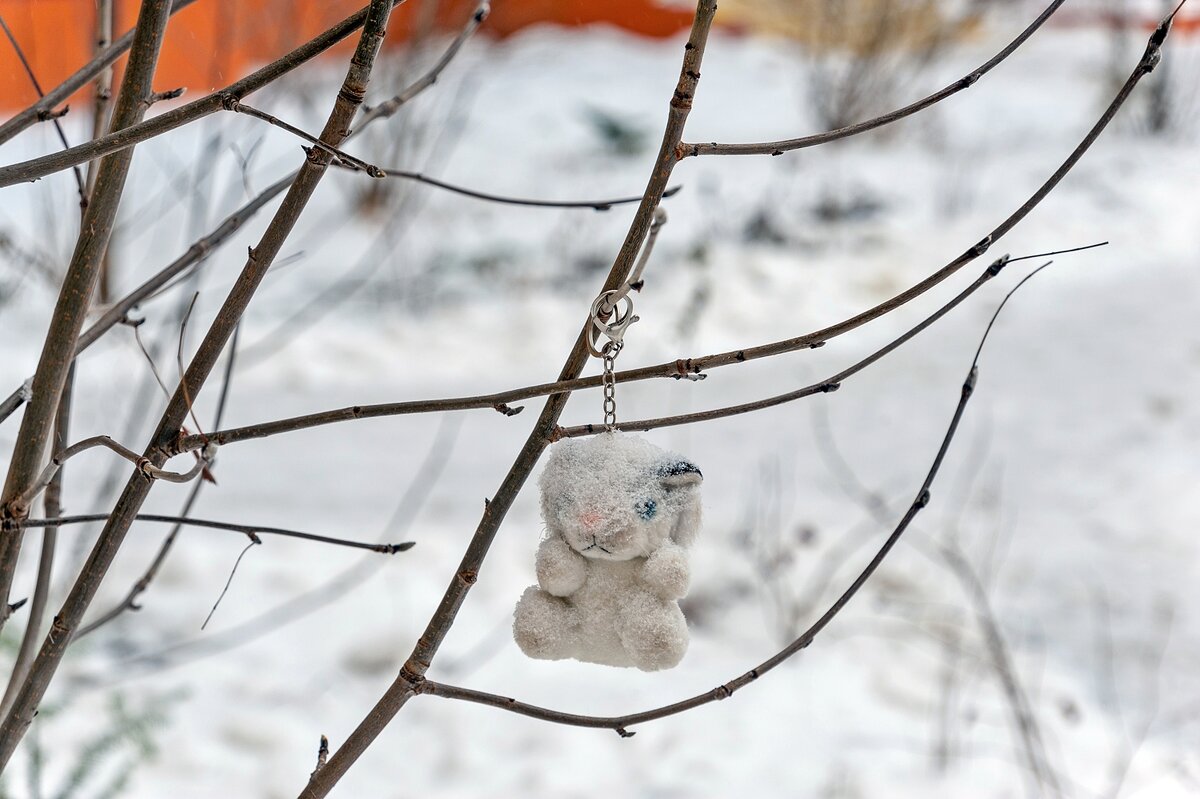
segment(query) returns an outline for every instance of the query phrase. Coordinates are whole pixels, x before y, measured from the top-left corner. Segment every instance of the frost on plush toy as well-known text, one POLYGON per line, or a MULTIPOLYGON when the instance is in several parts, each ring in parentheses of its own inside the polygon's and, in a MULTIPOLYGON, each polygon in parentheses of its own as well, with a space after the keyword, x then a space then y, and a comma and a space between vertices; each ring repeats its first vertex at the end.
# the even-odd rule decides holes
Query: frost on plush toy
POLYGON ((570 658, 595 663, 653 671, 675 667, 688 646, 688 629, 677 601, 687 594, 689 578, 687 551, 700 526, 699 468, 639 438, 615 433, 605 433, 589 439, 561 441, 553 447, 540 480, 542 512, 547 530, 535 556, 538 585, 528 587, 515 608, 514 638, 526 656, 552 660, 570 658))

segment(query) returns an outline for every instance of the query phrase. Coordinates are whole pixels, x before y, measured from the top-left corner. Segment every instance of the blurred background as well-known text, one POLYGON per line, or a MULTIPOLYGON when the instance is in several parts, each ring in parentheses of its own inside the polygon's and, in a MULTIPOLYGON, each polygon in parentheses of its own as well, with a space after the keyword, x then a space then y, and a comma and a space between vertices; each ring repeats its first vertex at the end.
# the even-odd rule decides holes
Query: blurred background
MULTIPOLYGON (((413 700, 338 788, 342 796, 1186 797, 1200 795, 1200 490, 1200 331, 1195 322, 1200 286, 1200 9, 1184 7, 1159 65, 1062 185, 990 253, 1018 256, 1108 241, 1104 248, 1059 257, 1009 303, 982 355, 979 386, 925 511, 865 589, 808 650, 732 699, 640 727, 630 740, 424 696, 413 700)), ((511 418, 489 411, 386 418, 324 427, 224 447, 194 516, 418 545, 389 559, 277 539, 248 551, 206 629, 200 630, 246 542, 211 530, 185 530, 140 605, 77 643, 2 785, 5 797, 294 797, 309 775, 321 733, 337 747, 388 685, 430 615, 542 401, 511 418)), ((1167 5, 1154 0, 1071 0, 1022 48, 971 88, 907 120, 866 135, 777 157, 702 157, 683 160, 619 369, 783 340, 837 322, 904 290, 965 251, 1027 199, 1070 153, 1125 81, 1167 5)), ((512 606, 529 583, 542 526, 532 480, 509 515, 430 677, 577 713, 620 714, 675 701, 728 681, 771 655, 813 621, 854 578, 912 501, 947 426, 980 336, 1003 294, 1044 259, 1015 264, 942 321, 832 393, 729 419, 645 434, 701 465, 706 525, 692 556, 691 649, 678 669, 657 674, 524 658, 510 639, 512 606)), ((633 211, 505 207, 403 181, 331 171, 251 305, 238 336, 223 428, 348 405, 494 392, 554 378, 613 259, 633 211)), ((431 90, 345 147, 361 159, 493 193, 556 200, 638 196, 654 159, 693 9, 649 1, 496 0, 492 14, 431 90)), ((898 108, 972 72, 1035 18, 1043 6, 1023 0, 722 0, 685 141, 761 141, 825 131, 898 108)), ((96 301, 98 310, 127 293, 301 163, 299 140, 257 120, 224 112, 139 145, 96 301)), ((104 433, 139 449, 166 401, 156 377, 172 386, 271 214, 272 202, 223 243, 79 358, 72 439, 104 433)), ((0 397, 31 375, 79 223, 76 181, 66 172, 0 191, 0 397)), ((274 59, 356 9, 355 2, 198 1, 172 18, 156 87, 195 99, 274 59)), ((960 291, 987 265, 983 260, 911 304, 821 348, 716 370, 703 382, 651 381, 617 386, 620 419, 648 418, 750 401, 819 381, 890 341, 960 291)), ((102 21, 90 0, 0 0, 0 14, 46 90, 91 58, 102 21)), ((472 2, 410 0, 398 10, 366 104, 385 102, 428 70, 471 14, 472 2)), ((317 132, 345 71, 345 46, 247 99, 258 108, 317 132)), ((66 474, 66 513, 107 512, 128 466, 96 452, 71 461, 66 474)), ((96 615, 120 602, 154 557, 165 529, 136 524, 94 604, 96 615)), ((0 42, 0 111, 10 116, 38 97, 9 41, 0 42)), ((62 599, 97 531, 83 525, 61 532, 53 607, 62 599)), ((5 165, 62 148, 54 127, 41 123, 0 147, 5 165)), ((61 126, 71 145, 93 136, 92 88, 73 97, 61 126)), ((600 394, 581 391, 567 405, 565 425, 601 420, 600 394)), ((158 485, 146 510, 178 514, 190 486, 158 485)), ((198 423, 209 430, 221 384, 217 373, 196 401, 198 423)), ((14 596, 31 591, 37 547, 27 547, 14 596)), ((136 2, 112 3, 117 35, 134 23, 136 2)), ((6 462, 19 422, 0 424, 0 454, 6 462)), ((0 655, 14 657, 21 626, 6 626, 0 655)))

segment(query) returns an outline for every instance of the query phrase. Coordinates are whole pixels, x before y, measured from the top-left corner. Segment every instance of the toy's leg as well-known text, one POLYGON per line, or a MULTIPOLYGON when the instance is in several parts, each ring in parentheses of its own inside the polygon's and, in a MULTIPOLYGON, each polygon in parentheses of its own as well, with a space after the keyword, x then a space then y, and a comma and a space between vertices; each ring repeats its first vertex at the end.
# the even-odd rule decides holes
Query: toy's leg
POLYGON ((554 660, 576 657, 579 641, 579 625, 576 610, 563 599, 549 594, 536 586, 529 586, 517 604, 514 614, 513 632, 515 641, 524 653, 531 658, 554 660))
POLYGON ((619 632, 622 644, 637 668, 646 671, 653 671, 671 668, 678 664, 686 651, 689 638, 685 619, 677 603, 660 599, 647 593, 627 596, 621 608, 619 632))

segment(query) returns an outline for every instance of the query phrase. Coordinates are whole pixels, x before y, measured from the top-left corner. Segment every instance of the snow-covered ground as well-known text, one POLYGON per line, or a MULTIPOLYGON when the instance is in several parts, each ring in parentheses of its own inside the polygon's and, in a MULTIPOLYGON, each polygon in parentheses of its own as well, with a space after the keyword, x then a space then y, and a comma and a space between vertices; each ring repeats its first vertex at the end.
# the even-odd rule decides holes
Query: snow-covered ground
MULTIPOLYGON (((1191 797, 1200 792, 1200 542, 1200 413, 1192 399, 1200 390, 1200 238, 1197 43, 1177 40, 1165 55, 1181 117, 1169 136, 1146 136, 1135 100, 1055 193, 988 254, 1027 254, 1109 240, 1107 248, 1061 257, 1013 299, 984 350, 979 386, 926 510, 866 589, 809 649, 730 700, 636 728, 637 737, 546 724, 496 710, 429 697, 414 698, 337 789, 340 796, 696 796, 989 797, 1038 795, 969 595, 933 547, 953 535, 981 578, 1065 796, 1191 797)), ((140 764, 122 796, 294 796, 312 769, 321 733, 337 747, 385 689, 419 635, 541 403, 511 418, 490 411, 358 421, 225 447, 195 516, 418 544, 390 560, 276 539, 248 552, 206 631, 199 629, 245 543, 238 535, 188 530, 137 612, 86 638, 63 669, 36 727, 51 796, 91 740, 115 727, 110 706, 117 695, 135 715, 160 708, 155 757, 140 764), (342 598, 282 626, 255 621, 350 570, 342 598)), ((776 158, 689 158, 674 173, 679 184, 619 365, 624 368, 778 340, 838 321, 893 295, 957 256, 1021 204, 1067 155, 1108 102, 1109 42, 1096 32, 1048 29, 972 89, 880 135, 776 158)), ((541 525, 532 480, 510 513, 430 676, 578 713, 619 714, 671 702, 720 685, 766 658, 822 610, 861 568, 916 492, 948 422, 977 341, 1003 293, 1040 261, 1024 261, 1009 269, 936 326, 831 394, 698 426, 659 430, 646 437, 690 456, 704 469, 705 529, 693 554, 692 647, 680 667, 661 674, 524 658, 508 634, 513 604, 530 582, 541 525)), ((331 173, 247 316, 225 427, 352 404, 472 394, 550 380, 556 374, 632 214, 509 208, 410 186, 372 214, 357 204, 365 177, 331 173)), ((502 43, 475 42, 442 83, 384 131, 348 148, 369 160, 500 193, 557 199, 637 194, 644 184, 678 68, 682 41, 650 42, 602 30, 533 30, 502 43), (598 133, 597 113, 617 120, 633 141, 628 155, 598 133)), ((133 287, 300 159, 295 141, 250 119, 222 116, 140 147, 115 252, 119 290, 133 287), (201 177, 191 165, 211 146, 201 177)), ((714 34, 686 139, 734 141, 781 138, 813 131, 804 61, 784 43, 714 34)), ((899 311, 820 349, 714 370, 704 382, 650 381, 618 387, 619 415, 627 420, 717 407, 790 390, 833 373, 901 333, 975 278, 986 259, 899 311)), ((129 328, 118 328, 81 359, 73 439, 105 432, 139 448, 163 401, 156 393, 129 427, 130 405, 147 371, 129 328)), ((0 192, 0 232, 61 266, 75 238, 69 175, 0 192)), ((0 265, 0 394, 32 373, 54 295, 31 274, 17 285, 0 265)), ((992 19, 981 37, 953 48, 898 89, 900 103, 970 71, 1024 25, 1027 10, 992 19)), ((261 215, 211 258, 201 273, 187 341, 194 346, 267 218, 261 215)), ((266 110, 317 128, 338 75, 309 73, 258 101, 266 110)), ((103 587, 96 609, 115 603, 151 560, 163 528, 137 525, 103 587)), ((180 291, 142 308, 165 380, 174 380, 180 291)), ((93 512, 110 457, 93 451, 68 465, 66 511, 93 512)), ((49 130, 34 131, 3 149, 5 164, 54 147, 49 130)), ((92 770, 95 787, 141 756, 124 743, 92 770)), ((573 396, 564 423, 600 420, 599 393, 573 396)), ((177 513, 188 486, 158 485, 147 509, 177 513)), ((78 528, 62 532, 63 585, 86 545, 78 528)), ((377 102, 416 72, 387 70, 371 89, 377 102)), ((25 797, 29 756, 19 753, 6 790, 25 797)), ((29 545, 15 595, 30 592, 36 546, 29 545)), ((202 425, 210 422, 219 375, 196 403, 202 425)), ((17 418, 0 427, 0 452, 8 452, 17 418)), ((1131 39, 1127 70, 1142 49, 1131 39)))

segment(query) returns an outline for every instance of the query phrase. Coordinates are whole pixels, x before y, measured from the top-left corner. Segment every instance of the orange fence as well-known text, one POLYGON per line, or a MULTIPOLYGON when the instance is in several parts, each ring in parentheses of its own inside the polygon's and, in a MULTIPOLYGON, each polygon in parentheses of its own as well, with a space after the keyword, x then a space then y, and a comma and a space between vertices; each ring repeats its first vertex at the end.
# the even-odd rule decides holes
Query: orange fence
MULTIPOLYGON (((280 55, 363 6, 365 0, 200 0, 172 17, 155 85, 160 90, 184 86, 193 97, 233 81, 257 65, 280 55)), ((43 88, 51 88, 93 57, 95 0, 0 0, 0 14, 18 40, 43 88)), ((686 8, 667 8, 651 0, 497 0, 483 31, 499 38, 539 22, 566 25, 609 23, 646 36, 671 36, 690 25, 691 11, 686 8)), ((395 10, 388 40, 394 45, 429 27, 445 30, 460 28, 477 0, 410 0, 395 10)), ((37 95, 8 41, 0 39, 0 109, 27 107, 37 95)), ((135 23, 139 0, 115 0, 118 36, 135 23)), ((343 43, 341 52, 348 52, 353 43, 343 43)))
MULTIPOLYGON (((279 56, 363 6, 365 0, 200 0, 172 17, 156 81, 158 90, 186 87, 191 98, 232 82, 258 65, 279 56)), ((0 0, 0 13, 22 47, 43 89, 55 86, 93 56, 96 0, 0 0)), ((669 37, 689 27, 692 14, 685 0, 602 0, 497 0, 482 33, 500 38, 540 22, 571 26, 606 22, 641 35, 669 37)), ((387 41, 394 46, 408 40, 417 31, 459 29, 478 0, 407 0, 394 14, 387 41)), ((0 40, 0 112, 28 106, 37 95, 8 41, 0 40)), ((722 14, 724 24, 745 30, 778 29, 761 15, 771 4, 745 0, 730 0, 722 14)), ((1059 24, 1153 28, 1155 20, 1129 17, 1117 19, 1106 17, 1098 7, 1066 9, 1055 17, 1059 24)), ((116 31, 123 32, 133 26, 140 0, 113 0, 117 10, 116 31)), ((1200 16, 1183 13, 1176 21, 1176 34, 1198 33, 1200 16)), ((350 40, 334 50, 344 56, 354 46, 350 40)), ((80 104, 87 96, 86 89, 71 101, 80 104)))

